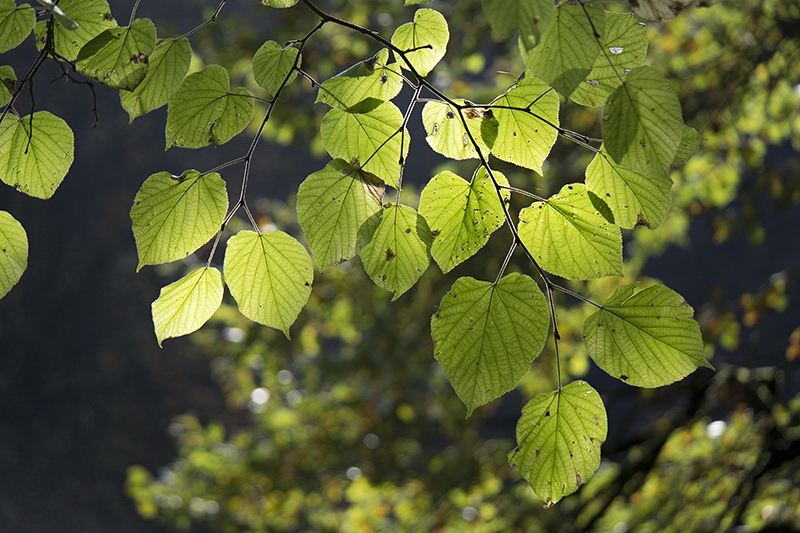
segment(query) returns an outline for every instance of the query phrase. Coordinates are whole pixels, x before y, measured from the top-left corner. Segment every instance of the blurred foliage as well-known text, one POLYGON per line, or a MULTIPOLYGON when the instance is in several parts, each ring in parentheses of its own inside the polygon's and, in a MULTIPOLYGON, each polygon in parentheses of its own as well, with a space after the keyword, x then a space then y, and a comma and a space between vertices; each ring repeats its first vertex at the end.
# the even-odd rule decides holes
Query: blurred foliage
MULTIPOLYGON (((494 236, 486 250, 446 277, 430 268, 417 286, 395 303, 371 283, 357 262, 325 270, 288 341, 278 332, 254 325, 226 306, 191 340, 213 358, 212 365, 232 410, 247 416, 239 427, 224 427, 184 414, 169 428, 180 446, 179 459, 154 476, 142 467, 130 467, 127 488, 140 513, 175 528, 229 532, 360 531, 615 531, 755 531, 769 527, 800 531, 800 397, 775 366, 752 369, 722 365, 717 374, 701 373, 682 383, 654 391, 625 388, 601 389, 608 405, 628 401, 638 416, 609 421, 629 430, 606 445, 600 471, 575 495, 545 512, 527 485, 510 470, 505 456, 513 445, 513 426, 523 400, 554 387, 553 348, 548 346, 516 392, 477 410, 470 419, 435 362, 427 325, 439 299, 459 274, 492 279, 506 248, 505 236, 494 236)), ((744 234, 754 245, 764 239, 763 221, 771 212, 800 203, 800 7, 795 0, 733 2, 689 10, 669 23, 649 26, 649 62, 671 79, 681 97, 685 120, 705 137, 699 153, 673 174, 673 207, 656 233, 640 228, 627 233, 625 282, 641 279, 646 261, 674 245, 687 244, 692 217, 711 217, 716 242, 744 234)), ((450 51, 433 74, 436 85, 452 96, 487 102, 511 83, 521 68, 515 43, 491 32, 476 2, 433 1, 430 5, 444 13, 452 31, 450 51)), ((239 13, 227 12, 199 35, 202 62, 238 65, 243 79, 253 53, 267 37, 282 42, 304 35, 317 21, 301 8, 267 11, 256 6, 239 13)), ((787 306, 787 273, 769 278, 761 289, 729 302, 717 297, 696 309, 710 356, 718 347, 735 353, 743 331, 787 306)), ((264 134, 281 145, 307 139, 312 151, 322 149, 316 134, 324 107, 312 105, 317 91, 305 82, 290 86, 291 104, 278 107, 264 134)), ((331 25, 304 50, 304 65, 319 82, 377 51, 370 42, 331 25)), ((551 194, 566 182, 580 181, 591 154, 565 142, 557 143, 542 176, 499 163, 511 183, 551 194)), ((583 377, 591 369, 581 341, 583 319, 593 310, 557 295, 564 377, 583 377)), ((398 0, 363 2, 336 0, 325 3, 329 13, 388 34, 413 13, 398 0)), ((258 222, 300 235, 291 210, 273 198, 256 207, 258 222)), ((565 104, 561 124, 583 132, 599 132, 600 111, 565 104)), ((604 300, 620 280, 569 283, 592 300, 604 300)), ((785 358, 790 362, 800 357, 800 327, 789 338, 785 358)), ((453 163, 447 168, 469 175, 473 163, 453 163)))

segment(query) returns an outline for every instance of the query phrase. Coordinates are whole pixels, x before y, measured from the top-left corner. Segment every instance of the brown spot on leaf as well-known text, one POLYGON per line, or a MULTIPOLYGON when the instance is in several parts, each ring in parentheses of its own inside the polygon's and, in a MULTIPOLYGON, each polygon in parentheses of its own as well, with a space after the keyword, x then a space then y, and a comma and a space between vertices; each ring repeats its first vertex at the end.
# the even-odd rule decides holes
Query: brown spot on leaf
POLYGON ((550 412, 549 410, 545 412, 544 415, 545 417, 549 417, 550 416, 550 412))
POLYGON ((580 473, 576 472, 576 483, 579 488, 583 483, 580 473))
POLYGON ((149 55, 141 52, 137 52, 131 56, 130 61, 135 64, 147 64, 149 61, 149 55))
POLYGON ((643 226, 650 228, 650 225, 643 213, 639 212, 637 216, 637 220, 634 227, 643 226))
POLYGON ((433 229, 431 233, 433 238, 434 238, 438 237, 441 233, 441 230, 437 229, 434 230, 433 229))
POLYGON ((386 261, 390 261, 396 257, 396 254, 390 249, 392 248, 387 248, 386 253, 386 261))
POLYGON ((620 375, 620 379, 624 381, 625 381, 629 379, 629 376, 622 374, 624 375, 620 375))

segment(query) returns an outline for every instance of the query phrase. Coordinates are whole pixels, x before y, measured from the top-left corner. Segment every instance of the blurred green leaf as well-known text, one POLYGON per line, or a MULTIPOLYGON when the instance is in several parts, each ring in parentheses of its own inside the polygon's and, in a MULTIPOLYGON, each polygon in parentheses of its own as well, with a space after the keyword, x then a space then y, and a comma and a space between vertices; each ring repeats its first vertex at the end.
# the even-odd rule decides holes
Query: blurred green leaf
POLYGON ((0 298, 4 297, 20 279, 27 267, 28 251, 28 242, 27 235, 22 225, 9 213, 5 211, 0 211, 0 298))
POLYGON ((526 49, 533 49, 538 43, 542 35, 552 22, 554 11, 554 4, 549 0, 482 0, 483 13, 487 20, 497 32, 507 37, 515 30, 519 30, 520 37, 526 49))

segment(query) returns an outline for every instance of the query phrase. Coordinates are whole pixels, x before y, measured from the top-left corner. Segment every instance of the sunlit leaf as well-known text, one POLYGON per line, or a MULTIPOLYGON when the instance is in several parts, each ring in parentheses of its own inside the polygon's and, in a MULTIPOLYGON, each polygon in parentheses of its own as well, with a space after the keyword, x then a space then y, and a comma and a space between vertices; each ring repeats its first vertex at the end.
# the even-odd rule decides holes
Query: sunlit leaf
POLYGON ((701 366, 714 368, 705 360, 703 342, 699 325, 693 318, 693 310, 679 294, 662 285, 655 285, 634 294, 637 283, 618 288, 600 309, 586 319, 582 328, 587 350, 598 366, 614 377, 634 386, 647 387, 657 387, 677 381, 701 366))
MULTIPOLYGON (((67 60, 75 60, 84 45, 107 29, 117 27, 117 23, 111 14, 107 0, 61 0, 57 5, 68 17, 79 26, 74 29, 68 29, 57 16, 54 26, 53 37, 56 53, 67 60)), ((35 24, 35 33, 38 47, 43 49, 46 39, 48 20, 41 20, 35 24)))
POLYGON ((546 85, 526 71, 526 76, 492 104, 494 105, 518 108, 523 110, 502 109, 498 107, 493 109, 494 115, 498 122, 497 139, 492 148, 493 154, 498 158, 535 171, 542 175, 542 166, 556 140, 558 134, 557 127, 559 123, 559 100, 557 94, 546 85))
POLYGON ((281 330, 289 338, 289 328, 310 296, 313 279, 313 268, 310 257, 305 249, 296 239, 281 231, 258 234, 251 231, 241 231, 228 240, 224 263, 225 280, 242 313, 253 321, 281 330))
POLYGON ((145 77, 133 91, 120 91, 120 100, 123 107, 128 113, 131 122, 137 117, 165 105, 176 92, 189 69, 192 54, 188 39, 168 39, 159 41, 148 61, 148 67, 145 77))
MULTIPOLYGON (((432 178, 421 193, 419 211, 426 220, 432 232, 433 239, 431 254, 443 272, 447 272, 473 255, 484 246, 493 232, 504 224, 504 211, 497 192, 485 169, 481 167, 477 175, 471 183, 448 171, 441 172, 432 178)), ((502 185, 508 185, 506 177, 494 170, 495 179, 502 185)), ((506 201, 510 196, 508 191, 503 191, 503 197, 506 201)))
POLYGON ((697 130, 688 126, 684 126, 683 131, 682 138, 677 150, 674 158, 671 164, 677 166, 683 165, 685 163, 694 155, 702 142, 703 138, 697 130))
POLYGON ((592 279, 612 275, 622 275, 622 243, 619 228, 605 219, 593 204, 584 184, 567 184, 555 195, 543 202, 535 202, 520 212, 519 233, 521 240, 542 268, 551 273, 569 279, 592 279))
POLYGON ((228 70, 218 65, 210 65, 202 70, 186 77, 177 92, 169 101, 166 129, 166 147, 176 146, 187 148, 199 148, 214 143, 218 145, 223 144, 242 131, 251 120, 254 110, 254 103, 246 89, 240 87, 231 92, 228 70))
MULTIPOLYGON (((467 108, 460 111, 455 107, 445 102, 431 101, 424 106, 422 113, 422 119, 427 135, 426 140, 433 150, 447 157, 458 160, 478 158, 478 153, 473 142, 477 144, 483 155, 487 157, 496 140, 498 129, 498 122, 494 115, 493 110, 476 107, 467 108), (472 136, 471 140, 459 114, 463 114, 472 136)), ((465 100, 455 101, 459 105, 466 105, 465 100)))
POLYGON ((153 302, 151 307, 154 326, 159 345, 166 339, 189 334, 200 328, 213 314, 221 305, 223 294, 223 283, 220 271, 215 268, 204 267, 196 270, 184 277, 161 289, 159 297, 153 302))
POLYGON ((517 272, 505 276, 497 284, 466 277, 459 278, 441 303, 431 322, 431 332, 435 345, 435 355, 459 397, 468 409, 468 416, 478 407, 502 395, 516 386, 544 346, 550 323, 547 305, 543 294, 534 280, 517 272))
POLYGON ((574 101, 582 105, 598 107, 603 105, 612 93, 621 83, 620 78, 624 77, 627 72, 641 64, 647 52, 647 39, 645 27, 639 22, 637 17, 631 14, 617 13, 607 15, 605 39, 603 47, 604 53, 599 54, 591 71, 584 80, 575 90, 570 97, 574 101))
POLYGON ((11 100, 12 94, 15 89, 16 80, 17 80, 13 67, 5 65, 0 67, 0 106, 5 106, 11 100))
POLYGON ((424 3, 428 3, 432 0, 405 0, 404 5, 407 6, 424 3))
POLYGON ((294 6, 298 0, 257 0, 263 5, 275 8, 286 8, 294 6))
MULTIPOLYGON (((449 39, 449 31, 447 23, 443 15, 435 10, 425 8, 416 10, 413 22, 406 23, 398 27, 392 36, 391 43, 400 50, 404 52, 405 59, 409 61, 419 75, 426 76, 444 56, 449 39)), ((403 68, 407 68, 407 63, 401 58, 397 58, 398 62, 403 68)))
POLYGON ((429 254, 432 240, 431 232, 424 218, 410 207, 401 205, 389 205, 382 211, 381 219, 370 240, 364 246, 360 254, 365 270, 377 285, 394 293, 393 300, 395 300, 412 287, 427 268, 430 260, 429 254))
POLYGON ((654 229, 659 226, 667 214, 671 201, 671 189, 672 183, 669 177, 626 169, 620 166, 601 150, 586 168, 586 186, 609 206, 614 215, 614 222, 621 227, 626 228, 644 226, 654 229))
POLYGON ((634 69, 625 78, 625 82, 614 91, 604 107, 602 130, 607 152, 617 163, 626 168, 666 176, 683 136, 684 127, 680 103, 671 83, 652 67, 642 66, 634 69))
POLYGON ((28 4, 24 4, 17 6, 13 0, 0 0, 0 54, 16 47, 23 42, 26 37, 30 34, 34 27, 35 21, 35 10, 28 4))
POLYGON ((483 12, 487 20, 496 31, 507 37, 515 30, 519 30, 521 39, 526 49, 533 49, 538 43, 541 36, 547 29, 552 22, 554 11, 554 3, 549 0, 482 0, 483 12))
POLYGON ((385 101, 394 98, 402 90, 403 82, 397 63, 388 63, 389 53, 388 49, 383 49, 371 58, 360 62, 338 75, 323 82, 320 87, 316 101, 325 103, 333 107, 347 111, 365 100, 370 99, 385 101))
POLYGON ((352 165, 376 176, 391 186, 397 187, 401 168, 400 160, 407 155, 410 139, 406 130, 400 133, 403 121, 402 113, 392 102, 383 102, 363 113, 350 113, 335 108, 330 110, 323 119, 320 132, 323 144, 331 157, 343 159, 352 165))
POLYGON ((516 429, 517 449, 509 453, 509 462, 516 471, 529 482, 533 490, 549 507, 564 497, 574 492, 592 476, 600 464, 600 449, 607 436, 607 415, 600 395, 585 381, 574 381, 560 390, 536 396, 525 405, 516 429))
POLYGON ((532 72, 565 97, 569 97, 578 85, 586 80, 600 52, 600 44, 604 40, 606 11, 600 3, 587 4, 581 5, 563 5, 556 8, 554 20, 541 38, 540 44, 525 56, 526 65, 532 72))
POLYGON ((320 270, 332 265, 338 264, 351 258, 357 253, 359 244, 358 237, 359 230, 368 219, 380 210, 384 187, 382 182, 342 160, 338 159, 331 162, 323 169, 308 176, 300 186, 297 195, 297 215, 320 270))
POLYGON ((130 27, 120 27, 106 30, 84 45, 79 53, 75 68, 81 73, 110 87, 132 91, 144 78, 148 70, 150 56, 155 48, 156 32, 153 22, 149 19, 135 19, 130 27))
POLYGON ((274 95, 285 81, 289 83, 296 77, 297 72, 293 70, 296 60, 299 66, 300 62, 297 58, 299 52, 297 48, 291 46, 281 47, 277 42, 269 40, 265 42, 258 50, 253 58, 252 68, 255 82, 270 93, 274 95))
POLYGON ((0 179, 7 184, 30 196, 46 199, 52 196, 66 175, 74 159, 74 139, 72 131, 63 120, 46 111, 39 111, 20 119, 12 114, 7 114, 0 127, 0 179))
POLYGON ((202 174, 195 170, 189 170, 178 176, 165 172, 154 173, 145 181, 136 196, 130 214, 139 260, 137 270, 143 266, 164 263, 186 257, 211 239, 219 229, 227 210, 228 200, 224 182, 218 173, 202 174))
POLYGON ((0 211, 0 298, 4 297, 19 280, 27 267, 28 251, 28 242, 27 235, 23 227, 12 215, 5 211, 0 211))

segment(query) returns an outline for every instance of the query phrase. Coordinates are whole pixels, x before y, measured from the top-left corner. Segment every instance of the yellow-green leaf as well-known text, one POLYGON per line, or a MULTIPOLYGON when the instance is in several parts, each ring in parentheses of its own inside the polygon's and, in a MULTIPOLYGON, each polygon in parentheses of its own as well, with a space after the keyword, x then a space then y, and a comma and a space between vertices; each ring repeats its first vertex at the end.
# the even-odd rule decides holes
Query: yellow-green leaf
POLYGON ((426 76, 444 56, 449 39, 449 31, 447 23, 443 15, 432 9, 424 8, 416 10, 413 22, 406 23, 398 27, 392 36, 391 43, 400 50, 404 52, 405 59, 397 58, 402 68, 409 68, 405 61, 409 61, 419 75, 426 76))
POLYGON ((9 213, 5 211, 0 211, 0 298, 4 297, 19 280, 27 267, 28 249, 28 241, 26 232, 20 223, 9 213))
MULTIPOLYGON (((87 43, 107 29, 117 27, 117 23, 111 14, 107 0, 61 0, 57 5, 65 14, 67 18, 56 17, 54 26, 53 37, 56 52, 65 59, 71 61, 76 59, 82 47, 87 43), (68 21, 73 22, 78 26, 73 29, 68 21)), ((37 22, 34 29, 38 47, 43 49, 46 39, 48 20, 42 20, 37 22)))
POLYGON ((224 182, 218 173, 202 174, 195 170, 189 170, 178 176, 165 172, 154 173, 145 181, 136 196, 130 214, 139 260, 137 270, 143 266, 169 262, 188 256, 212 238, 220 228, 228 207, 228 198, 224 182))
POLYGON ((574 492, 592 476, 600 464, 600 449, 607 436, 607 415, 600 395, 585 381, 574 381, 560 390, 536 396, 525 405, 516 429, 517 448, 509 453, 509 462, 516 471, 529 482, 533 490, 549 507, 564 497, 574 492))
POLYGON ((389 53, 388 49, 383 49, 371 58, 360 62, 343 72, 323 82, 320 86, 316 101, 325 103, 333 107, 348 111, 365 100, 370 99, 382 101, 391 100, 402 90, 403 82, 397 63, 388 63, 389 53))
POLYGON ((300 65, 301 59, 298 59, 299 50, 292 46, 282 47, 275 41, 268 40, 259 48, 253 58, 252 67, 254 78, 257 84, 273 95, 278 91, 282 84, 291 82, 296 76, 297 72, 293 70, 296 61, 300 65))
POLYGON ((0 3, 0 53, 3 53, 21 44, 34 28, 35 20, 35 13, 33 8, 28 4, 24 4, 17 6, 13 0, 2 0, 0 3))
POLYGON ((242 313, 253 321, 281 330, 289 338, 289 329, 310 296, 313 279, 313 268, 310 257, 303 246, 294 238, 283 232, 278 231, 260 234, 250 231, 241 231, 228 240, 224 263, 225 280, 242 313))
POLYGON ((156 32, 153 22, 149 19, 135 19, 130 27, 120 27, 106 30, 84 45, 79 53, 76 65, 77 70, 88 77, 113 88, 132 90, 144 79, 148 69, 150 56, 155 48, 156 32))
MULTIPOLYGON (((478 153, 475 147, 477 145, 484 157, 487 157, 498 135, 498 122, 494 115, 493 110, 476 107, 472 107, 461 110, 445 102, 431 101, 424 106, 422 113, 422 119, 427 135, 426 140, 433 150, 447 157, 458 160, 478 158, 478 153), (460 115, 463 114, 472 139, 465 128, 460 115)), ((466 101, 460 100, 455 103, 463 106, 466 101)))
POLYGON ((152 303, 151 310, 156 335, 160 347, 165 339, 186 335, 199 329, 213 314, 221 305, 223 294, 223 283, 220 271, 215 268, 204 267, 194 271, 184 277, 161 289, 159 297, 152 303))
POLYGON ((30 196, 46 199, 52 196, 66 175, 74 159, 74 139, 72 131, 63 120, 46 111, 40 111, 20 119, 9 113, 0 125, 0 179, 7 184, 30 196))

